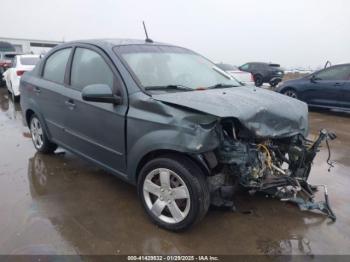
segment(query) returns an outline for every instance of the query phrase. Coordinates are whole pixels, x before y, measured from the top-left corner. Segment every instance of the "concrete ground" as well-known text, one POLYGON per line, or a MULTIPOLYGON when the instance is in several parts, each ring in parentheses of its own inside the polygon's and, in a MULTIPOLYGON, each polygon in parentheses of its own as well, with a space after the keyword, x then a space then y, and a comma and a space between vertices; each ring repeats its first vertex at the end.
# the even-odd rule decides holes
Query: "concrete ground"
POLYGON ((316 159, 311 174, 311 182, 318 184, 327 184, 333 209, 337 216, 337 221, 333 223, 323 215, 301 211, 294 205, 263 197, 243 195, 237 199, 238 212, 210 210, 203 221, 190 230, 182 233, 172 233, 158 228, 149 221, 138 200, 135 188, 69 153, 65 153, 60 149, 56 155, 48 156, 36 153, 32 144, 28 130, 23 124, 19 104, 15 104, 9 98, 5 88, 0 88, 0 250, 0 254, 309 254, 350 254, 350 207, 349 203, 350 189, 350 114, 323 111, 310 113, 311 134, 315 136, 320 128, 326 128, 336 132, 339 138, 332 142, 332 158, 338 162, 335 167, 328 173, 327 158, 327 151, 324 146, 316 159))

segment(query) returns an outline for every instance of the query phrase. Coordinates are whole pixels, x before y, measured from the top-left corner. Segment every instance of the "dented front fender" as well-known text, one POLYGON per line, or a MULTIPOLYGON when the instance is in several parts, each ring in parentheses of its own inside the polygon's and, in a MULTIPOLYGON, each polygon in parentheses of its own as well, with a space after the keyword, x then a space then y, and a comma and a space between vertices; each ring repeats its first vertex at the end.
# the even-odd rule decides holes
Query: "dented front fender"
POLYGON ((127 161, 128 171, 132 181, 136 181, 137 171, 138 164, 145 155, 154 151, 161 150, 169 150, 189 154, 199 154, 213 150, 219 146, 220 140, 218 130, 219 118, 193 110, 179 108, 157 101, 150 97, 139 94, 135 94, 136 98, 131 100, 131 106, 128 113, 127 126, 128 131, 127 144, 127 161))

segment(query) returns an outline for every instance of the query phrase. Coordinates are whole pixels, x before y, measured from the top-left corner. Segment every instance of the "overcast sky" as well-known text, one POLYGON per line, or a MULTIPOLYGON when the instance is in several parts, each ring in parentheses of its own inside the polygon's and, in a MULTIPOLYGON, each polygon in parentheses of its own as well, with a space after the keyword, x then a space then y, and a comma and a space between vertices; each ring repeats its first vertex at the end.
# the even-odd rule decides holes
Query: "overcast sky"
POLYGON ((239 65, 248 61, 257 61, 276 62, 286 67, 307 66, 316 67, 324 64, 326 60, 330 60, 333 64, 346 62, 350 62, 350 0, 233 0, 229 1, 187 0, 77 0, 1 0, 0 8, 1 16, 0 37, 32 38, 47 40, 71 40, 91 38, 144 38, 142 20, 146 21, 150 37, 156 41, 171 43, 190 48, 206 56, 216 62, 220 61, 239 65))

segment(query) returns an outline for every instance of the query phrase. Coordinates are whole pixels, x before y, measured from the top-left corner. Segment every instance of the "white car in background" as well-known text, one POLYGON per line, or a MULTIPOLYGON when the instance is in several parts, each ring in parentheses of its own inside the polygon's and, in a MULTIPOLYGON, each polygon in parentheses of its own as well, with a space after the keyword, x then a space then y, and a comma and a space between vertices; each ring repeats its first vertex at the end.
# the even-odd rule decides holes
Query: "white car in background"
POLYGON ((251 73, 242 71, 238 69, 238 67, 228 64, 221 63, 217 63, 216 66, 217 66, 221 69, 227 73, 228 73, 240 82, 245 85, 255 85, 254 78, 253 80, 253 76, 251 73))
POLYGON ((7 89, 11 92, 14 98, 15 98, 19 97, 20 93, 19 88, 19 84, 21 76, 26 72, 32 70, 37 62, 41 59, 39 55, 16 55, 12 61, 12 63, 11 67, 6 70, 3 74, 3 77, 6 82, 7 89))

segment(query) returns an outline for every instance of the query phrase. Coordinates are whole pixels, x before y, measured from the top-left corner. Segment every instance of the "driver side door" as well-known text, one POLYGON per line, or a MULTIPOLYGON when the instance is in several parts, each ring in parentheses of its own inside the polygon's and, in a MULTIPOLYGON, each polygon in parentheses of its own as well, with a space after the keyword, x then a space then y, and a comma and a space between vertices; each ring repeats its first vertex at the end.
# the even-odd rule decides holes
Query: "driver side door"
POLYGON ((126 168, 125 147, 125 121, 127 106, 126 92, 123 91, 123 85, 120 77, 111 60, 101 50, 96 47, 82 45, 75 48, 72 60, 70 64, 70 74, 68 87, 66 91, 65 105, 69 112, 66 117, 65 126, 68 138, 67 141, 69 147, 71 147, 80 154, 89 159, 116 173, 124 176, 126 168), (109 86, 114 94, 124 97, 123 102, 118 104, 86 101, 82 99, 82 92, 83 88, 92 84, 104 84, 109 86))
POLYGON ((335 107, 340 105, 339 96, 341 94, 345 79, 347 76, 347 72, 345 66, 335 66, 322 70, 314 74, 309 80, 310 80, 304 93, 305 100, 312 105, 316 105, 330 107, 335 107))

